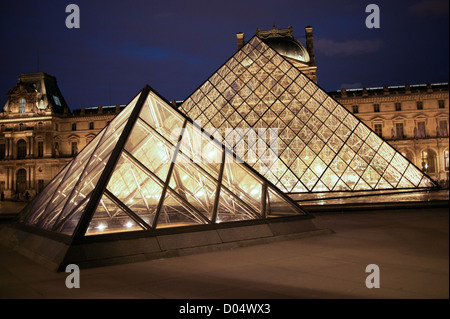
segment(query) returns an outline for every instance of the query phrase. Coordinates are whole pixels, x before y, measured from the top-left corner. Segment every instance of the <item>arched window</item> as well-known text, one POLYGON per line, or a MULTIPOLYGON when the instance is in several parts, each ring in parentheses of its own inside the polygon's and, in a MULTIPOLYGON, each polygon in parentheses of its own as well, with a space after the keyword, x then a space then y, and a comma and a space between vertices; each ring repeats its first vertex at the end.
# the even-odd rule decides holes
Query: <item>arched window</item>
POLYGON ((19 113, 25 113, 26 111, 26 100, 23 98, 19 100, 19 113))
POLYGON ((27 149, 27 145, 25 141, 25 140, 22 139, 17 142, 17 159, 22 159, 26 157, 27 149))

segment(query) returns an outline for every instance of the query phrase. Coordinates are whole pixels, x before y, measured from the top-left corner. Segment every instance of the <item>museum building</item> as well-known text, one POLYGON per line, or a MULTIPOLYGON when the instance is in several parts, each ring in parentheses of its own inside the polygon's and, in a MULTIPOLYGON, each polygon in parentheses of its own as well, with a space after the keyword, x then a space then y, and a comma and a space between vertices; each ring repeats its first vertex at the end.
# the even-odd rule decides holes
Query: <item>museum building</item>
MULTIPOLYGON (((305 27, 306 42, 304 47, 294 36, 292 27, 281 29, 273 28, 269 30, 257 30, 251 44, 245 42, 244 33, 237 33, 237 53, 187 99, 178 103, 180 110, 205 127, 216 128, 226 141, 226 130, 238 127, 255 133, 262 128, 276 128, 281 137, 277 146, 276 162, 267 167, 266 163, 254 163, 256 168, 285 192, 319 192, 337 190, 356 190, 358 181, 364 189, 382 188, 382 183, 361 178, 371 160, 354 157, 352 162, 335 155, 338 150, 327 145, 327 136, 341 144, 351 130, 347 126, 335 127, 351 118, 362 122, 379 137, 393 147, 430 178, 444 186, 448 184, 449 162, 448 83, 420 84, 341 90, 324 93, 317 84, 317 68, 314 55, 312 27, 305 27), (337 121, 329 115, 330 111, 317 105, 326 105, 325 99, 336 101, 354 116, 337 121), (203 94, 203 104, 196 103, 203 94), (262 46, 265 50, 266 56, 260 53, 262 46), (240 92, 226 100, 234 92, 240 92), (307 106, 301 110, 302 102, 307 106), (320 129, 320 134, 312 134, 320 129)), ((55 77, 42 72, 38 73, 20 74, 17 84, 7 94, 7 100, 0 115, 0 190, 6 199, 21 200, 34 197, 123 109, 124 105, 89 107, 71 111, 58 87, 55 77)), ((248 140, 251 134, 244 136, 234 136, 230 147, 248 161, 248 140)), ((361 154, 373 152, 373 147, 366 150, 359 148, 361 154)), ((257 148, 251 158, 259 156, 257 148)), ((360 140, 354 141, 359 147, 360 140)))

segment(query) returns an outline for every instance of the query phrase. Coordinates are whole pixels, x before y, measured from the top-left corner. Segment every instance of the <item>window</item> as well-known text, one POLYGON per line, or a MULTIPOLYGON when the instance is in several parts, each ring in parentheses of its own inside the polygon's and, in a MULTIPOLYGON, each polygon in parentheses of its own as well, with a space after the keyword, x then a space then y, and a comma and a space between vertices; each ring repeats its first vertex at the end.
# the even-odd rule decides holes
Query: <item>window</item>
POLYGON ((77 142, 72 142, 71 145, 71 152, 72 156, 73 156, 77 155, 78 151, 78 147, 77 142))
POLYGON ((42 130, 43 128, 43 124, 44 123, 40 122, 38 124, 38 130, 42 130))
POLYGON ((26 112, 26 100, 22 98, 22 99, 19 100, 19 113, 21 113, 21 114, 26 112))
POLYGON ((27 146, 26 142, 22 139, 17 142, 17 159, 24 159, 26 157, 27 153, 27 146))
POLYGON ((43 157, 44 145, 45 144, 41 141, 39 141, 38 144, 38 155, 36 156, 40 157, 43 157))
POLYGON ((58 123, 55 123, 55 131, 58 131, 59 130, 58 123))
POLYGON ((61 103, 58 97, 57 96, 53 96, 53 98, 55 102, 56 105, 61 106, 61 103))
POLYGON ((395 111, 401 111, 401 103, 397 102, 396 104, 395 102, 395 111))
POLYGON ((72 131, 76 131, 77 129, 77 124, 76 123, 72 123, 72 131))
POLYGON ((439 136, 443 137, 447 137, 448 136, 447 125, 447 121, 445 120, 439 120, 439 136))
POLYGON ((430 150, 426 150, 428 151, 422 151, 421 158, 422 156, 422 169, 424 172, 431 173, 435 173, 435 163, 436 157, 434 152, 430 150))
POLYGON ((438 100, 438 104, 439 108, 445 108, 445 101, 443 100, 438 100))
POLYGON ((421 101, 417 101, 416 106, 417 104, 417 110, 423 110, 423 102, 421 101))
POLYGON ((0 160, 5 159, 6 153, 6 144, 0 144, 0 160))
POLYGON ((20 123, 19 126, 19 131, 23 131, 24 129, 24 127, 23 123, 20 123))
POLYGON ((92 130, 94 129, 94 122, 89 122, 89 129, 92 130))
POLYGON ((382 124, 375 124, 374 126, 374 130, 376 134, 380 137, 382 137, 382 124))
POLYGON ((374 112, 380 112, 380 105, 378 104, 374 104, 374 112))
POLYGON ((353 105, 353 113, 358 113, 358 105, 353 105))
POLYGON ((417 125, 417 137, 420 138, 424 138, 426 137, 425 126, 425 122, 418 122, 417 125))
POLYGON ((25 191, 27 187, 27 173, 25 169, 19 169, 16 174, 16 191, 20 193, 25 192, 25 191))
POLYGON ((39 178, 37 188, 37 192, 40 193, 44 188, 44 180, 40 179, 39 178))
POLYGON ((402 139, 404 137, 403 124, 404 123, 396 123, 396 139, 402 139))
POLYGON ((447 150, 448 151, 444 151, 444 167, 445 171, 449 171, 449 151, 447 150))

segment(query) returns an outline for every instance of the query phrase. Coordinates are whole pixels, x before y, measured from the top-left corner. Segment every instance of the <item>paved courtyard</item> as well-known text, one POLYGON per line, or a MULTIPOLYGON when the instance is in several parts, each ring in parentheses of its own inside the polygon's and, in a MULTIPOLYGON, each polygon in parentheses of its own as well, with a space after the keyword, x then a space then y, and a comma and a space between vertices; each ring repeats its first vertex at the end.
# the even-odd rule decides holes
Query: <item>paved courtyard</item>
POLYGON ((341 213, 315 213, 317 223, 334 230, 333 234, 322 235, 214 252, 128 264, 80 270, 80 288, 68 289, 65 284, 68 273, 54 273, 0 245, 0 298, 163 298, 167 299, 182 298, 226 298, 403 298, 449 298, 449 237, 448 208, 424 208, 420 209, 341 213), (366 288, 366 278, 373 273, 365 273, 368 264, 375 264, 379 267, 380 288, 366 288))

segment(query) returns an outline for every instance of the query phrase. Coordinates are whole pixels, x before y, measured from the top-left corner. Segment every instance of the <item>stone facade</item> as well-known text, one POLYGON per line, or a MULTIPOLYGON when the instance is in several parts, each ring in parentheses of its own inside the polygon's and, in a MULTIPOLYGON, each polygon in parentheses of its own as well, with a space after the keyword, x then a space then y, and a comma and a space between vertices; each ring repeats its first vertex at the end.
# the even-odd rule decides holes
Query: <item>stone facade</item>
POLYGON ((0 115, 0 191, 6 199, 22 199, 31 198, 37 193, 41 191, 45 186, 73 157, 77 153, 90 142, 105 125, 121 110, 120 106, 106 107, 97 107, 70 112, 68 107, 59 89, 55 78, 45 73, 20 74, 18 84, 8 92, 8 99, 0 115))
POLYGON ((426 84, 354 89, 329 92, 335 99, 352 112, 417 166, 442 185, 448 185, 449 173, 449 99, 448 82, 438 84, 426 84))

